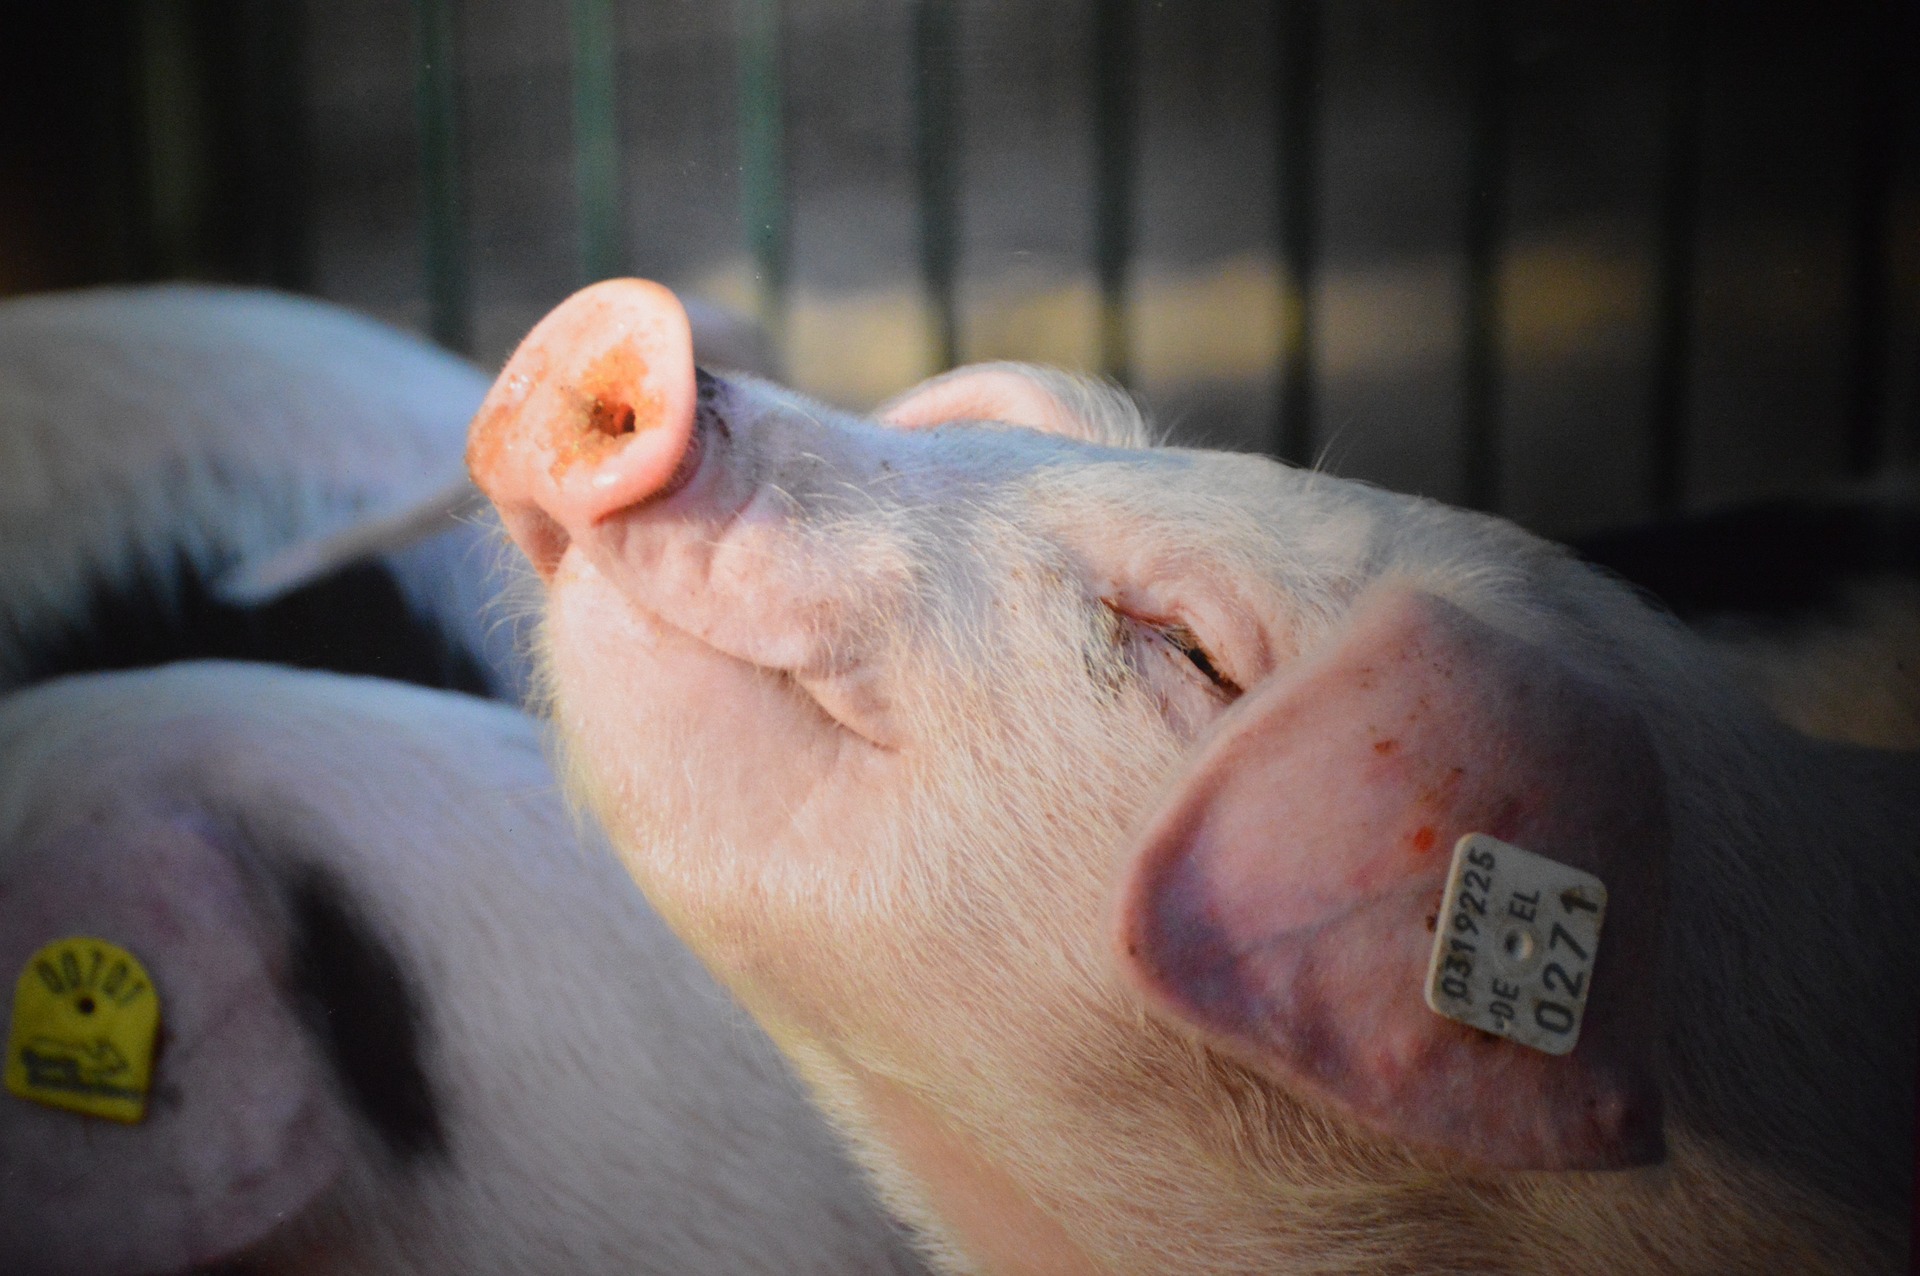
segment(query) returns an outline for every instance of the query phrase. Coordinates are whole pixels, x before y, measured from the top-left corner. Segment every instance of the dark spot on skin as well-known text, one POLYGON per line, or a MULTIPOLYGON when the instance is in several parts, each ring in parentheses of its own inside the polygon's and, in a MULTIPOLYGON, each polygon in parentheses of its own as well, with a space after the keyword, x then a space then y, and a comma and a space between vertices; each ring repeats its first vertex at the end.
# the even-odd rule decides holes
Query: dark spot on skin
POLYGON ((1434 827, 1429 825, 1421 827, 1412 833, 1409 840, 1414 850, 1419 853, 1426 853, 1432 850, 1437 839, 1437 833, 1434 827))
POLYGON ((1384 756, 1392 753, 1397 747, 1397 741, 1393 739, 1382 739, 1374 742, 1372 747, 1375 752, 1384 756))
POLYGON ((288 897, 292 923, 291 975, 297 1010, 331 1065, 350 1106, 373 1128, 397 1157, 406 1160, 446 1154, 446 1138, 440 1110, 423 1058, 422 1015, 396 955, 377 937, 337 879, 317 868, 307 868, 290 883, 288 897))
POLYGON ((0 652, 19 651, 20 665, 0 670, 0 679, 27 684, 69 674, 148 667, 188 659, 245 660, 380 677, 440 689, 487 696, 491 691, 478 664, 433 623, 410 607, 391 574, 379 564, 354 564, 264 605, 244 607, 221 602, 182 556, 164 568, 118 582, 95 582, 81 616, 60 626, 17 617, 0 601, 0 652))
POLYGON ((1438 913, 1429 913, 1425 919, 1425 927, 1428 932, 1431 933, 1436 932, 1438 913))

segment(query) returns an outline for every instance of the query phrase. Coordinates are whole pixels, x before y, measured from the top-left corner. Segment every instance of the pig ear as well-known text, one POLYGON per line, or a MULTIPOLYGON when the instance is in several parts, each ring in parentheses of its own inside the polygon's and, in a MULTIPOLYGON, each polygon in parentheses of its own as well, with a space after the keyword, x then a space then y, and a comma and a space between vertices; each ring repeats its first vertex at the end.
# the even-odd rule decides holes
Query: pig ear
POLYGON ((1651 1163, 1664 1157, 1661 1104, 1648 1057, 1659 1034, 1654 996, 1667 831, 1661 769, 1637 713, 1546 650, 1501 632, 1432 596, 1394 585, 1376 587, 1324 648, 1255 688, 1226 716, 1151 820, 1123 875, 1117 924, 1119 961, 1157 1009, 1285 1086, 1343 1110, 1377 1132, 1499 1169, 1605 1169, 1651 1163), (1465 833, 1481 832, 1600 877, 1609 898, 1577 1045, 1558 1057, 1440 1016, 1424 1002, 1428 963, 1453 845, 1465 833))
POLYGON ((342 530, 319 534, 265 552, 242 557, 214 580, 211 590, 220 601, 237 606, 259 606, 274 601, 355 564, 400 550, 458 526, 461 520, 481 517, 488 507, 462 467, 441 484, 408 499, 398 500, 384 511, 358 519, 342 530))
POLYGON ((908 428, 928 427, 953 422, 992 421, 1090 441, 1096 439, 1096 428, 1070 393, 1070 381, 1015 364, 983 364, 954 370, 932 379, 882 406, 876 415, 885 423, 908 428))
MULTIPOLYGON (((200 1270, 239 1255, 284 1221, 296 1217, 339 1177, 353 1133, 344 1108, 281 986, 291 956, 263 930, 256 896, 231 860, 186 819, 172 816, 106 825, 91 821, 42 841, 30 852, 0 846, 0 979, 20 1004, 34 997, 35 955, 53 943, 76 958, 69 969, 56 953, 48 993, 68 975, 110 985, 112 952, 101 976, 90 956, 105 939, 142 964, 160 1016, 145 1113, 131 1123, 0 1092, 0 1164, 5 1165, 7 1207, 0 1210, 0 1270, 117 1273, 200 1270)), ((8 1042, 9 1091, 24 1041, 17 1005, 8 1042)), ((108 1011, 103 990, 82 1008, 94 1027, 108 1011)), ((140 1043, 128 1039, 107 1066, 116 1076, 140 1043)))

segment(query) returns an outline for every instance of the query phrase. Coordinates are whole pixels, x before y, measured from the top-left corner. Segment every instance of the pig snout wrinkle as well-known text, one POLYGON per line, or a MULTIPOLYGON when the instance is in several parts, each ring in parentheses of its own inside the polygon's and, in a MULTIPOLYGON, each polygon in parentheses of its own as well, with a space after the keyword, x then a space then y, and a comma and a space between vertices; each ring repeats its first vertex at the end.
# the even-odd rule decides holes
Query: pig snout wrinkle
POLYGON ((669 494, 689 479, 701 453, 695 426, 700 401, 711 402, 714 382, 695 371, 688 317, 671 291, 645 281, 613 279, 578 292, 535 327, 512 356, 474 418, 467 456, 473 479, 500 509, 507 531, 543 577, 550 577, 570 544, 607 516, 669 494))

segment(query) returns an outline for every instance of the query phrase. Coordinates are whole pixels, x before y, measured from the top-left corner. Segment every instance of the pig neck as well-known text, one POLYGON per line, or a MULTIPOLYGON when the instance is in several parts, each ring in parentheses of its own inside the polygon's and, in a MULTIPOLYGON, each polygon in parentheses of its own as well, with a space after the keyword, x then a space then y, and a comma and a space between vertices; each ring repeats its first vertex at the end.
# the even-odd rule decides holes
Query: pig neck
POLYGON ((940 1116, 903 1087, 883 1077, 867 1073, 860 1086, 867 1117, 901 1169, 913 1179, 924 1196, 937 1204, 939 1230, 979 1269, 1001 1276, 1098 1276, 1102 1270, 1070 1237, 1060 1221, 1041 1209, 1015 1181, 984 1155, 975 1142, 951 1128, 940 1116))
POLYGON ((1915 1063, 1915 995, 1909 939, 1920 901, 1920 761, 1911 755, 1813 743, 1783 729, 1760 740, 1775 769, 1756 763, 1741 819, 1716 838, 1687 837, 1697 853, 1674 864, 1666 946, 1670 1123, 1685 1124, 1750 1166, 1763 1167, 1824 1196, 1880 1211, 1905 1211, 1911 1167, 1915 1063))

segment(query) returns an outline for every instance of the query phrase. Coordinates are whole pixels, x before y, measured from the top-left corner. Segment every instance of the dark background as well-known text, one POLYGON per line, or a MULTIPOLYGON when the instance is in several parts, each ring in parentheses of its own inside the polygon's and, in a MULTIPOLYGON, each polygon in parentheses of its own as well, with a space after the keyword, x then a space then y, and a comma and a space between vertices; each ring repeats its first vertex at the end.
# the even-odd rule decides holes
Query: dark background
POLYGON ((1149 0, 418 0, 147 0, 136 4, 6 5, 0 17, 0 294, 164 277, 249 282, 309 292, 427 332, 495 367, 540 313, 592 276, 638 272, 765 317, 795 384, 852 407, 870 403, 957 358, 1024 357, 1122 375, 1181 438, 1276 451, 1398 488, 1498 509, 1552 535, 1912 471, 1920 457, 1920 131, 1911 4, 1688 5, 1458 2, 1149 0))

